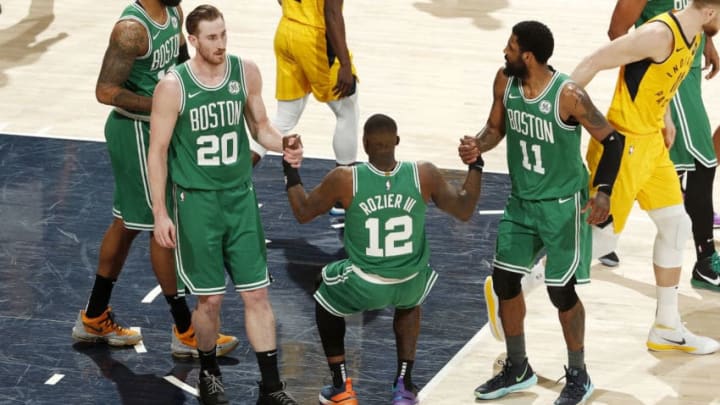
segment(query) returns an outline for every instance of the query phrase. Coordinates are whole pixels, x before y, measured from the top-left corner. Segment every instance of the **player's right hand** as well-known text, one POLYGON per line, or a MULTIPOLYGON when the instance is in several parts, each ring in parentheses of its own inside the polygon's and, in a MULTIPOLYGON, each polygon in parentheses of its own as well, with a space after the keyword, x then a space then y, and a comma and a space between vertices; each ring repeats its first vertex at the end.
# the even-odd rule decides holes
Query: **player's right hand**
POLYGON ((602 223, 608 220, 610 209, 610 196, 601 191, 598 191, 595 196, 589 199, 582 211, 583 213, 589 209, 590 211, 587 219, 587 223, 593 225, 602 223))
POLYGON ((475 137, 466 135, 460 139, 460 144, 458 147, 458 153, 463 163, 467 164, 471 164, 475 162, 480 154, 475 141, 475 137))
POLYGON ((355 78, 352 73, 352 66, 348 64, 349 65, 341 65, 338 71, 337 78, 337 82, 333 89, 334 95, 340 98, 346 97, 352 95, 354 90, 355 82, 355 78))
POLYGON ((176 231, 175 226, 171 219, 166 215, 163 216, 156 216, 155 221, 153 234, 156 241, 159 245, 165 248, 176 248, 176 231))

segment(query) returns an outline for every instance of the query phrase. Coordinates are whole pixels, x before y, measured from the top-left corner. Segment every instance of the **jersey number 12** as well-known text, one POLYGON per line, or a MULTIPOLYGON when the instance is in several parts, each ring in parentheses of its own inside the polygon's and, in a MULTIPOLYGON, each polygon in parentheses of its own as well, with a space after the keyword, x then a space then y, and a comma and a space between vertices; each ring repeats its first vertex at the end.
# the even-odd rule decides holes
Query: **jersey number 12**
POLYGON ((386 257, 397 256, 412 253, 413 249, 413 244, 410 239, 412 236, 412 220, 410 216, 404 215, 405 216, 393 217, 385 221, 383 229, 387 231, 383 243, 384 248, 380 246, 380 220, 377 218, 367 218, 365 225, 369 232, 369 245, 366 249, 365 253, 369 256, 376 257, 386 257))

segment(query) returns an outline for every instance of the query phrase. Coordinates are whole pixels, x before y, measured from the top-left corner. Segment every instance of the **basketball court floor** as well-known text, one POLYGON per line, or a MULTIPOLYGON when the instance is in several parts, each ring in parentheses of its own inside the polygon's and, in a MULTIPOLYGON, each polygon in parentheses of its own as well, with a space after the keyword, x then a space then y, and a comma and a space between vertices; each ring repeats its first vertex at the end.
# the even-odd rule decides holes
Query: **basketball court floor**
MULTIPOLYGON (((110 303, 124 324, 142 329, 144 345, 120 350, 74 343, 69 335, 78 310, 84 307, 93 282, 100 240, 111 218, 112 178, 101 131, 109 108, 96 102, 93 90, 110 29, 126 1, 85 2, 78 0, 0 0, 0 303, 0 404, 193 404, 198 363, 174 361, 169 354, 171 318, 149 267, 147 235, 138 238, 110 303)), ((478 131, 487 118, 494 74, 503 63, 502 51, 513 24, 524 19, 542 20, 554 31, 556 47, 550 64, 568 73, 582 57, 605 41, 613 0, 400 0, 384 2, 359 0, 344 2, 348 39, 360 76, 361 121, 378 111, 396 118, 400 129, 399 159, 430 160, 446 170, 448 176, 460 182, 464 173, 456 151, 458 137, 478 131)), ((492 375, 505 355, 503 344, 492 339, 487 328, 482 288, 492 260, 496 223, 509 189, 503 144, 485 156, 487 170, 477 214, 465 224, 431 208, 427 227, 434 267, 441 276, 425 305, 414 379, 421 386, 422 404, 474 404, 473 389, 492 375)), ((717 381, 720 357, 648 352, 644 344, 653 316, 655 291, 650 260, 655 229, 644 213, 635 210, 618 248, 622 265, 614 269, 593 265, 593 283, 578 289, 587 311, 586 361, 596 389, 590 401, 597 404, 720 404, 717 381)), ((343 257, 344 251, 329 218, 322 217, 306 225, 297 225, 286 201, 278 156, 268 156, 254 173, 268 245, 269 269, 274 279, 270 294, 278 322, 281 373, 301 404, 315 404, 319 388, 330 380, 314 323, 312 292, 315 277, 324 263, 343 257)), ((395 357, 391 310, 349 317, 346 344, 350 370, 362 404, 389 404, 395 357)), ((527 296, 526 336, 531 361, 540 383, 528 391, 485 403, 550 404, 561 390, 565 352, 556 313, 541 288, 527 296)), ((261 0, 211 2, 224 11, 229 32, 229 51, 256 60, 264 77, 264 97, 271 117, 275 114, 272 39, 280 11, 275 1, 261 0)), ((221 363, 231 403, 254 404, 258 375, 253 353, 244 336, 242 301, 229 291, 223 306, 223 331, 241 337, 241 346, 221 363)), ((311 100, 297 130, 303 137, 307 157, 301 170, 306 185, 311 188, 333 166, 330 139, 335 120, 327 107, 311 100)), ((679 294, 683 319, 692 331, 720 339, 720 294, 690 288, 689 277, 695 258, 689 243, 679 294)), ((587 89, 600 109, 606 109, 614 87, 615 71, 599 74, 587 89)), ((712 127, 720 125, 720 78, 702 84, 712 127)), ((202 2, 185 0, 182 5, 186 12, 202 2)))

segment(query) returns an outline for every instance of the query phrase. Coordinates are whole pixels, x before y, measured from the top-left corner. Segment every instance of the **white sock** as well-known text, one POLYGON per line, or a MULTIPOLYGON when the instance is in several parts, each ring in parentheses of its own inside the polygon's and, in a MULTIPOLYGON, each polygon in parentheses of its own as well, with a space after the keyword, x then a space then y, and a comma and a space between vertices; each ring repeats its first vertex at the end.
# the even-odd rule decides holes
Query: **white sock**
POLYGON ((656 287, 657 302, 656 319, 656 323, 673 328, 680 324, 680 317, 678 309, 678 289, 677 285, 672 287, 656 287))

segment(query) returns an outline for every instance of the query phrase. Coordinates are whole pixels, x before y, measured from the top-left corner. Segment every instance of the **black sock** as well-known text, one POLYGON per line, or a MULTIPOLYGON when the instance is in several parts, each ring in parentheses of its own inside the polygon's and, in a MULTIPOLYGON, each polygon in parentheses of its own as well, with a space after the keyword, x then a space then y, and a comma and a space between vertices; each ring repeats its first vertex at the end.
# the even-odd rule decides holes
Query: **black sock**
POLYGON ((211 374, 217 376, 221 375, 216 355, 216 349, 214 346, 211 350, 206 352, 198 349, 200 364, 200 372, 207 370, 211 374))
POLYGON ((527 356, 525 346, 525 341, 524 334, 516 336, 506 336, 506 343, 507 355, 509 359, 514 366, 517 366, 521 365, 527 356))
POLYGON ((165 299, 170 306, 170 311, 174 321, 177 331, 181 334, 187 331, 191 325, 191 313, 187 305, 185 298, 180 296, 177 293, 173 295, 165 295, 165 299))
POLYGON ((347 378, 346 365, 345 361, 338 363, 329 363, 329 367, 332 373, 333 385, 335 387, 342 387, 345 382, 347 378))
POLYGON ((568 350, 568 368, 572 368, 583 369, 585 364, 584 361, 584 348, 579 351, 575 352, 568 350))
POLYGON ((412 390, 413 387, 412 382, 412 369, 414 364, 414 360, 398 360, 398 364, 395 382, 397 384, 399 377, 403 377, 405 388, 408 390, 412 390))
POLYGON ((99 316, 107 309, 110 299, 113 287, 116 280, 103 277, 97 273, 96 277, 86 309, 86 316, 89 318, 95 318, 99 316))
POLYGON ((262 352, 256 352, 257 361, 260 369, 263 388, 265 392, 273 392, 283 388, 279 376, 277 354, 277 349, 274 350, 262 352))

